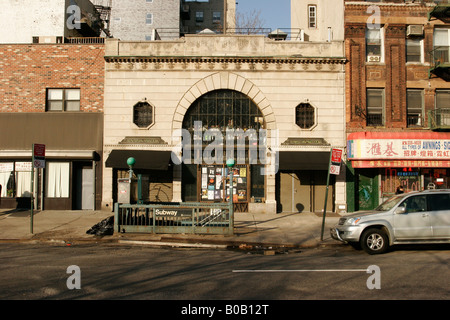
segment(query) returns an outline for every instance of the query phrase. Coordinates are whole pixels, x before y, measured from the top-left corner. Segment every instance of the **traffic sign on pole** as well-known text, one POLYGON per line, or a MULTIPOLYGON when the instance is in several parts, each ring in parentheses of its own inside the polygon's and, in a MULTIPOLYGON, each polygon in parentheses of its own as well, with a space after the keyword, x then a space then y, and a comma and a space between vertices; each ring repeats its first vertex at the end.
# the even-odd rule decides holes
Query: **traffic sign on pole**
POLYGON ((36 168, 45 168, 45 145, 43 144, 33 144, 33 167, 36 168))

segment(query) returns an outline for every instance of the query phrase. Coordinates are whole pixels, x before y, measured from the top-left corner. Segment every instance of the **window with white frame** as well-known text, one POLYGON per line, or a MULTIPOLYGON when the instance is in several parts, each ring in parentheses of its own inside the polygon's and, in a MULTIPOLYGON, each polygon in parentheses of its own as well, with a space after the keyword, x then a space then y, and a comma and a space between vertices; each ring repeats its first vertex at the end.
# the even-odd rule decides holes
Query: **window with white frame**
POLYGON ((382 28, 366 28, 366 52, 367 62, 382 62, 383 39, 383 35, 382 28))
POLYGON ((366 119, 367 123, 367 126, 380 126, 384 125, 384 89, 367 89, 366 95, 367 103, 366 107, 367 109, 367 115, 366 119))
POLYGON ((152 25, 153 23, 153 14, 151 13, 147 13, 146 18, 146 24, 148 25, 152 25))
POLYGON ((423 89, 407 89, 407 126, 423 126, 423 120, 424 120, 423 116, 424 96, 423 89))
POLYGON ((413 62, 422 63, 423 61, 423 54, 422 56, 423 48, 422 50, 423 39, 419 38, 410 38, 406 39, 406 62, 413 62))
POLYGON ((308 24, 309 28, 317 28, 317 6, 315 5, 309 5, 308 8, 308 24))
POLYGON ((434 31, 434 43, 433 54, 435 62, 443 63, 450 62, 450 55, 449 51, 450 47, 450 29, 446 28, 436 28, 434 31))
POLYGON ((47 93, 46 110, 49 111, 80 111, 80 89, 75 89, 69 88, 71 89, 47 89, 47 93))

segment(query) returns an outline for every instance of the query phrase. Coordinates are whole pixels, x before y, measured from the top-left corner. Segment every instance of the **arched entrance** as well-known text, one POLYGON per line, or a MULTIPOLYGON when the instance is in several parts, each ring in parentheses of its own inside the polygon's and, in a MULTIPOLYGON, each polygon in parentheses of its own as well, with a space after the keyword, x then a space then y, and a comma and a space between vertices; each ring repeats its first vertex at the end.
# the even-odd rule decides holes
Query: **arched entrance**
POLYGON ((258 148, 263 138, 262 135, 266 126, 265 117, 254 101, 244 94, 235 90, 227 89, 217 89, 204 94, 195 100, 186 112, 182 122, 182 128, 190 133, 192 151, 190 155, 191 159, 184 161, 182 171, 182 197, 184 201, 229 202, 229 174, 225 159, 232 154, 237 163, 233 171, 233 200, 236 211, 248 211, 248 202, 263 202, 265 195, 265 178, 261 175, 262 159, 253 158, 258 155, 258 148), (231 151, 229 141, 233 141, 231 151))

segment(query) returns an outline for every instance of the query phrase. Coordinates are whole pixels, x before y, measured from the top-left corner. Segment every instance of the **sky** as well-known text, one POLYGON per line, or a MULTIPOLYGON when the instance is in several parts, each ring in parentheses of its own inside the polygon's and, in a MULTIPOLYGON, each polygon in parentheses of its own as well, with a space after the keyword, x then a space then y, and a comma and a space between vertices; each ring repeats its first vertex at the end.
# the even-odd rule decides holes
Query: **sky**
POLYGON ((265 22, 263 27, 268 28, 274 30, 278 28, 285 29, 291 28, 290 23, 290 4, 291 0, 236 0, 236 8, 237 12, 246 13, 252 13, 255 9, 260 12, 260 18, 265 22))

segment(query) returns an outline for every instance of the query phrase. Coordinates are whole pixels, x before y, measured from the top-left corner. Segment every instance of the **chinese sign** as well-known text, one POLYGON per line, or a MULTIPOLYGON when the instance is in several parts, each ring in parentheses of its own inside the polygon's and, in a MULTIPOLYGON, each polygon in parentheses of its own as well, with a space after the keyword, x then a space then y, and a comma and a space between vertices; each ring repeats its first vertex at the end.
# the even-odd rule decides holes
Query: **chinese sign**
POLYGON ((361 161, 352 161, 353 168, 402 168, 406 167, 415 168, 450 168, 450 161, 443 161, 437 160, 439 161, 419 160, 363 160, 361 161))
POLYGON ((352 160, 374 160, 381 159, 385 160, 394 159, 423 160, 450 160, 450 140, 431 140, 409 139, 361 139, 359 140, 348 140, 348 158, 352 160))

